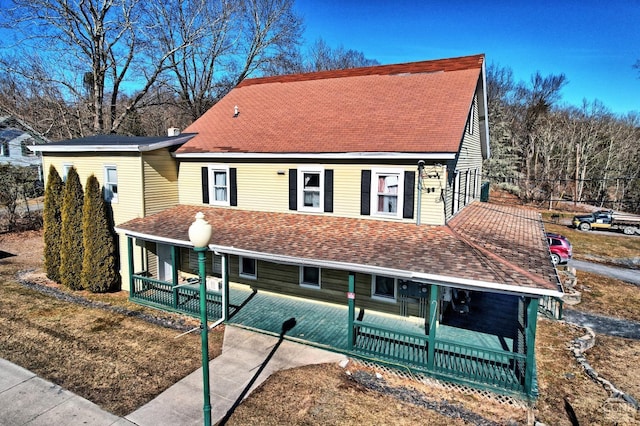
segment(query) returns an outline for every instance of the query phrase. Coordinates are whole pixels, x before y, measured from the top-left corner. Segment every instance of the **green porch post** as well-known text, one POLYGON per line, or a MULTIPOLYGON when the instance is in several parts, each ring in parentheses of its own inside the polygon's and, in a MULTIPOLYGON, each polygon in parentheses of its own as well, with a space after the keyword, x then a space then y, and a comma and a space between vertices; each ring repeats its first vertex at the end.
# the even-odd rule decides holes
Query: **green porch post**
POLYGON ((225 322, 229 319, 229 285, 228 254, 221 254, 222 284, 222 312, 223 318, 225 322))
POLYGON ((427 354, 427 366, 429 370, 433 370, 434 366, 435 350, 435 343, 439 312, 439 286, 434 284, 430 286, 429 328, 427 354))
POLYGON ((171 246, 171 251, 172 273, 172 282, 174 286, 178 284, 178 260, 177 262, 179 250, 177 246, 171 246))
POLYGON ((355 307, 355 274, 350 272, 348 280, 348 295, 347 293, 348 301, 348 343, 347 347, 349 351, 352 351, 354 346, 354 329, 355 307))
POLYGON ((128 266, 129 268, 129 295, 135 293, 134 282, 134 277, 133 279, 134 271, 133 246, 133 238, 129 236, 127 238, 128 266))
POLYGON ((526 330, 526 365, 524 389, 527 395, 531 395, 535 362, 535 339, 537 323, 537 315, 539 302, 539 298, 527 298, 526 319, 527 319, 526 330))

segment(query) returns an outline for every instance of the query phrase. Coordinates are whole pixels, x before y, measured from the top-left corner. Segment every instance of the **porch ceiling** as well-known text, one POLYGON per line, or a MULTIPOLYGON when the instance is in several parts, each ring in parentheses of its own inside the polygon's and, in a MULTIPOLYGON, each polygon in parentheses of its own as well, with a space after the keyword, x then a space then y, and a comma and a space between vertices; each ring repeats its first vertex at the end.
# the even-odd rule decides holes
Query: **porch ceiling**
POLYGON ((188 228, 198 211, 202 211, 214 230, 209 246, 216 251, 250 256, 275 261, 287 261, 343 269, 393 273, 398 276, 437 281, 468 287, 481 287, 528 294, 559 295, 559 281, 550 259, 539 214, 530 210, 477 202, 465 208, 446 226, 427 226, 378 220, 292 213, 279 213, 248 211, 226 208, 180 205, 157 214, 132 220, 118 226, 116 231, 138 237, 188 246, 188 228))

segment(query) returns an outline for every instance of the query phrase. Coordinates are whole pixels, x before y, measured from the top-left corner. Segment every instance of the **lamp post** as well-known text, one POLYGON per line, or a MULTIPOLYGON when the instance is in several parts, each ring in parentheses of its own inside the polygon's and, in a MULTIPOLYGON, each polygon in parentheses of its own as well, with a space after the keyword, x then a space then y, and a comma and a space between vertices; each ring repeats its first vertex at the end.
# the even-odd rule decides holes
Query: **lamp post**
POLYGON ((200 284, 200 302, 202 354, 203 386, 204 403, 203 407, 204 417, 204 425, 211 426, 211 410, 209 380, 208 334, 207 308, 206 297, 206 275, 205 264, 207 247, 212 234, 212 227, 208 222, 204 220, 204 213, 198 212, 195 217, 196 218, 189 228, 189 239, 194 246, 194 250, 198 255, 199 274, 200 284))

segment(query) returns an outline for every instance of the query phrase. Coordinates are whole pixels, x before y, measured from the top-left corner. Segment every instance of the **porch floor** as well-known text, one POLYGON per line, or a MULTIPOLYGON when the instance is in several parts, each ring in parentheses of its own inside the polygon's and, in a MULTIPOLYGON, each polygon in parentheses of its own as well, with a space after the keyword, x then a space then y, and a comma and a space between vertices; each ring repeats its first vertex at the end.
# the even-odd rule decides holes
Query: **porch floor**
MULTIPOLYGON (((228 322, 247 328, 278 335, 282 332, 283 323, 291 318, 295 318, 295 326, 286 333, 286 338, 309 342, 316 345, 347 351, 348 308, 345 306, 282 295, 261 290, 254 294, 248 286, 233 284, 230 287, 230 317, 228 322)), ((452 325, 439 324, 436 337, 499 350, 510 350, 512 345, 512 336, 498 335, 483 332, 473 327, 468 329, 458 328, 450 315, 444 319, 452 325)), ((415 317, 404 317, 366 310, 363 320, 369 323, 393 329, 397 331, 424 334, 425 330, 424 319, 415 317)), ((355 316, 360 310, 356 308, 355 316)))

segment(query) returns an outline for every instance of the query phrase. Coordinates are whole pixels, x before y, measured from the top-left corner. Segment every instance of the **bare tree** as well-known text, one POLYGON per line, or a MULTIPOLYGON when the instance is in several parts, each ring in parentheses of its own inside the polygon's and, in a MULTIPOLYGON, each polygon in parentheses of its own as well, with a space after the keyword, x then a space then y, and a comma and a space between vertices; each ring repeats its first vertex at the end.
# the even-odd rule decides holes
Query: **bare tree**
MULTIPOLYGON (((26 81, 43 78, 41 70, 46 72, 46 81, 57 87, 67 103, 77 105, 78 119, 94 133, 116 132, 123 121, 141 102, 147 92, 167 68, 169 55, 174 52, 159 50, 156 36, 157 24, 150 19, 150 10, 156 3, 139 0, 13 0, 13 6, 3 13, 0 25, 22 33, 15 45, 10 46, 19 56, 12 61, 4 60, 3 65, 26 81), (118 104, 123 87, 128 85, 136 88, 135 93, 119 111, 118 104)), ((172 47, 178 51, 192 40, 184 40, 182 44, 172 47)))
POLYGON ((277 75, 310 72, 344 69, 379 65, 378 60, 366 58, 363 52, 358 51, 351 49, 346 49, 342 46, 333 48, 320 38, 303 53, 299 50, 289 53, 286 58, 270 64, 266 72, 268 75, 277 75))
POLYGON ((281 61, 289 52, 294 51, 300 41, 302 25, 301 19, 293 13, 293 0, 193 0, 189 1, 169 0, 155 11, 156 26, 162 29, 159 39, 161 50, 173 52, 169 55, 168 64, 171 72, 162 83, 175 90, 179 97, 181 105, 190 115, 192 120, 196 119, 243 79, 250 75, 259 75, 272 63, 281 61), (183 49, 177 47, 185 45, 183 49))

